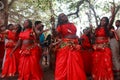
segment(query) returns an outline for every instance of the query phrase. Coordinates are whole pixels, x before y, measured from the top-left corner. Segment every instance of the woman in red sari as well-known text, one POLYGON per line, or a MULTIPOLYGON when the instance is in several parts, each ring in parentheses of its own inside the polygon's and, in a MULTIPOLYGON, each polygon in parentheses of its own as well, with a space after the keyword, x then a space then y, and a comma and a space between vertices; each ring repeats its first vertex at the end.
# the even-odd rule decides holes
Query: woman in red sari
MULTIPOLYGON (((12 56, 14 57, 10 57, 10 53, 15 46, 18 38, 19 32, 20 34, 21 29, 15 29, 15 26, 13 24, 9 24, 8 26, 8 30, 4 31, 6 32, 1 32, 7 36, 5 37, 9 40, 8 41, 5 45, 5 51, 6 53, 5 58, 3 62, 4 62, 2 70, 1 78, 2 76, 2 78, 6 76, 14 76, 17 71, 16 60, 15 55, 12 56)), ((18 53, 19 50, 16 50, 14 53, 16 53, 14 54, 18 53)))
POLYGON ((58 22, 57 31, 60 36, 61 40, 60 40, 56 43, 55 44, 59 43, 59 49, 57 50, 56 59, 55 75, 55 80, 86 80, 85 71, 84 73, 84 68, 80 52, 80 45, 78 43, 78 37, 76 35, 76 30, 77 32, 76 28, 73 23, 68 22, 68 20, 67 16, 63 13, 61 13, 58 18, 58 22))
POLYGON ((109 27, 113 25, 112 24, 114 19, 115 14, 114 16, 114 7, 112 10, 112 17, 110 23, 109 20, 107 17, 103 17, 100 22, 100 24, 95 31, 95 39, 96 37, 95 41, 95 45, 93 46, 95 51, 94 50, 93 57, 93 69, 92 74, 93 80, 114 80, 112 68, 112 55, 109 45, 109 27))
POLYGON ((92 52, 93 54, 92 44, 90 38, 91 40, 91 35, 90 37, 91 32, 89 31, 91 31, 89 27, 88 29, 84 29, 83 32, 84 32, 82 36, 80 38, 82 50, 81 51, 82 56, 84 64, 86 74, 89 75, 91 75, 92 67, 92 52))
POLYGON ((18 40, 17 44, 11 53, 11 57, 13 57, 13 53, 20 45, 21 47, 21 49, 19 53, 20 53, 19 68, 19 75, 18 80, 42 80, 42 73, 41 68, 39 62, 40 60, 41 50, 40 46, 36 43, 36 39, 34 31, 32 29, 32 24, 31 20, 25 20, 23 27, 24 25, 24 31, 21 32, 19 36, 19 40, 18 40))

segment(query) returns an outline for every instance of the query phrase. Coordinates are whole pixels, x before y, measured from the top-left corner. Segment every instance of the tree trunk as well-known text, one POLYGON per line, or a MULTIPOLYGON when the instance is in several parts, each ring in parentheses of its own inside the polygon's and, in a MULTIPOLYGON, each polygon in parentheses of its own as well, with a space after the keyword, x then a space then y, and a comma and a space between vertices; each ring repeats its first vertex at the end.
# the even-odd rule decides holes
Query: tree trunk
POLYGON ((3 20, 5 26, 7 26, 8 22, 8 0, 1 0, 1 2, 2 4, 3 2, 3 6, 1 3, 1 6, 0 7, 4 6, 3 7, 3 9, 0 9, 0 19, 3 20))

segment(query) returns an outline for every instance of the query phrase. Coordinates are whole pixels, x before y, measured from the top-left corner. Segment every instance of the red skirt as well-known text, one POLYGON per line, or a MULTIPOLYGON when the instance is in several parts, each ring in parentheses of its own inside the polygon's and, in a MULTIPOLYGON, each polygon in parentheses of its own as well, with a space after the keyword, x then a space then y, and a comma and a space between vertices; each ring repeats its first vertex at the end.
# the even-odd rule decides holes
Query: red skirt
POLYGON ((5 59, 2 70, 2 77, 9 76, 14 76, 17 70, 16 67, 16 63, 15 54, 13 52, 13 54, 10 58, 10 52, 11 52, 13 48, 6 48, 6 49, 5 53, 6 51, 5 59))
POLYGON ((81 50, 82 57, 83 61, 84 67, 86 74, 91 75, 92 69, 92 55, 93 51, 91 50, 81 50))
POLYGON ((86 75, 85 75, 83 63, 82 58, 80 52, 80 46, 78 45, 74 45, 76 46, 70 47, 73 45, 69 46, 70 45, 64 47, 59 49, 57 53, 56 60, 55 75, 55 80, 86 80, 86 75))
POLYGON ((93 64, 92 75, 94 80, 115 80, 113 78, 112 63, 112 57, 110 48, 107 47, 103 49, 98 49, 94 51, 93 56, 93 64))
POLYGON ((38 47, 37 45, 29 49, 27 49, 27 48, 20 51, 21 57, 20 55, 19 69, 19 78, 17 79, 22 80, 42 80, 42 72, 39 61, 40 61, 41 51, 40 47, 38 47))

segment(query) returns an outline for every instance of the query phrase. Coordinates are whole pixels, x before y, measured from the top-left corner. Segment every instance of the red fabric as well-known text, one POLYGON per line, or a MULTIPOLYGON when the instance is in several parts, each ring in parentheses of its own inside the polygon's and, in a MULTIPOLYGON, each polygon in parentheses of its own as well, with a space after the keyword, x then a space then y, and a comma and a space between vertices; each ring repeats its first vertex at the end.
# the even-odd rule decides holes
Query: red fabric
POLYGON ((78 45, 78 41, 73 39, 74 40, 70 39, 63 39, 63 41, 61 45, 59 46, 62 48, 58 49, 56 59, 55 75, 55 80, 86 80, 86 76, 85 76, 83 63, 80 52, 80 45, 78 45))
POLYGON ((13 48, 6 48, 6 56, 4 64, 4 67, 2 69, 2 76, 12 76, 16 73, 17 69, 16 68, 16 64, 15 55, 13 54, 11 58, 10 56, 10 52, 11 52, 13 48))
POLYGON ((87 74, 91 74, 92 70, 92 57, 93 49, 92 51, 91 46, 88 36, 86 36, 85 34, 80 37, 84 40, 82 40, 82 46, 81 44, 82 49, 81 52, 84 65, 85 69, 85 71, 87 74))
POLYGON ((13 32, 9 30, 8 33, 7 38, 10 40, 14 40, 15 42, 18 38, 18 36, 16 36, 16 32, 13 32))
POLYGON ((19 50, 16 50, 13 54, 11 58, 10 55, 10 54, 12 50, 15 46, 16 42, 16 37, 17 37, 15 33, 16 32, 8 31, 8 41, 5 46, 5 53, 6 51, 5 59, 2 70, 2 77, 7 76, 14 76, 17 71, 16 58, 17 58, 14 53, 17 53, 18 55, 19 50))
POLYGON ((20 33, 19 38, 23 40, 27 39, 32 40, 34 39, 32 35, 32 29, 28 29, 20 33))
POLYGON ((76 34, 76 30, 77 32, 76 28, 73 23, 68 23, 61 25, 57 27, 57 30, 60 34, 61 32, 62 37, 66 36, 70 34, 76 34))
MULTIPOLYGON (((29 50, 26 50, 30 52, 27 52, 31 54, 25 54, 19 53, 21 54, 20 58, 19 73, 19 78, 17 79, 22 80, 42 80, 42 71, 39 63, 40 59, 41 51, 40 47, 36 46, 35 46, 29 50)), ((27 48, 23 50, 21 51, 23 51, 27 49, 27 48)))
MULTIPOLYGON (((92 56, 93 56, 93 68, 92 71, 93 69, 92 74, 94 80, 115 80, 113 78, 112 63, 112 58, 111 51, 109 47, 105 47, 103 48, 99 49, 101 48, 95 50, 92 56)), ((103 31, 103 28, 99 28, 99 30, 97 30, 96 35, 98 37, 102 37, 100 36, 105 37, 106 37, 107 39, 105 31, 103 31)), ((105 40, 100 41, 102 40, 98 41, 99 42, 101 43, 99 44, 104 43, 106 42, 106 40, 104 41, 105 40)), ((99 45, 98 42, 97 44, 99 45)))
POLYGON ((103 27, 96 29, 95 32, 96 37, 103 37, 107 39, 101 40, 103 39, 99 40, 96 40, 96 43, 101 43, 108 42, 108 38, 103 27))
MULTIPOLYGON (((20 55, 19 68, 19 78, 17 79, 22 80, 42 80, 42 71, 39 63, 41 54, 42 52, 40 51, 42 51, 40 47, 36 46, 38 45, 36 44, 27 45, 23 44, 21 50, 20 51, 21 57, 20 55)), ((21 38, 23 40, 28 39, 32 39, 33 41, 33 36, 31 36, 32 29, 29 29, 25 30, 26 31, 20 33, 19 38, 21 38)))
POLYGON ((88 36, 87 37, 84 33, 81 37, 83 39, 82 42, 82 48, 87 49, 91 48, 91 46, 88 36))

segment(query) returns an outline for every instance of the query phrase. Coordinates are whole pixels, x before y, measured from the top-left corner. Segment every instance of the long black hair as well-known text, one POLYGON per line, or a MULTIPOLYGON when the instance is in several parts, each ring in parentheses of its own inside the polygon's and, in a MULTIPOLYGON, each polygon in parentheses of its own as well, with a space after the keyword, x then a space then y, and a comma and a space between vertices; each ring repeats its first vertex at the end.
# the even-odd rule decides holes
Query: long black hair
POLYGON ((29 24, 28 27, 31 28, 32 28, 32 21, 28 19, 27 20, 29 24))
POLYGON ((68 16, 63 13, 61 13, 60 15, 59 13, 58 20, 57 26, 65 23, 69 22, 67 17, 68 16), (66 19, 63 19, 64 16, 66 19))
MULTIPOLYGON (((109 21, 108 17, 102 17, 101 21, 103 18, 104 18, 106 22, 105 26, 104 24, 104 29, 107 36, 109 36, 109 31, 108 27, 109 21)), ((101 27, 101 23, 100 21, 100 25, 98 25, 97 29, 101 27)))
POLYGON ((19 35, 20 31, 21 33, 22 28, 20 24, 17 24, 17 28, 16 35, 19 35))

